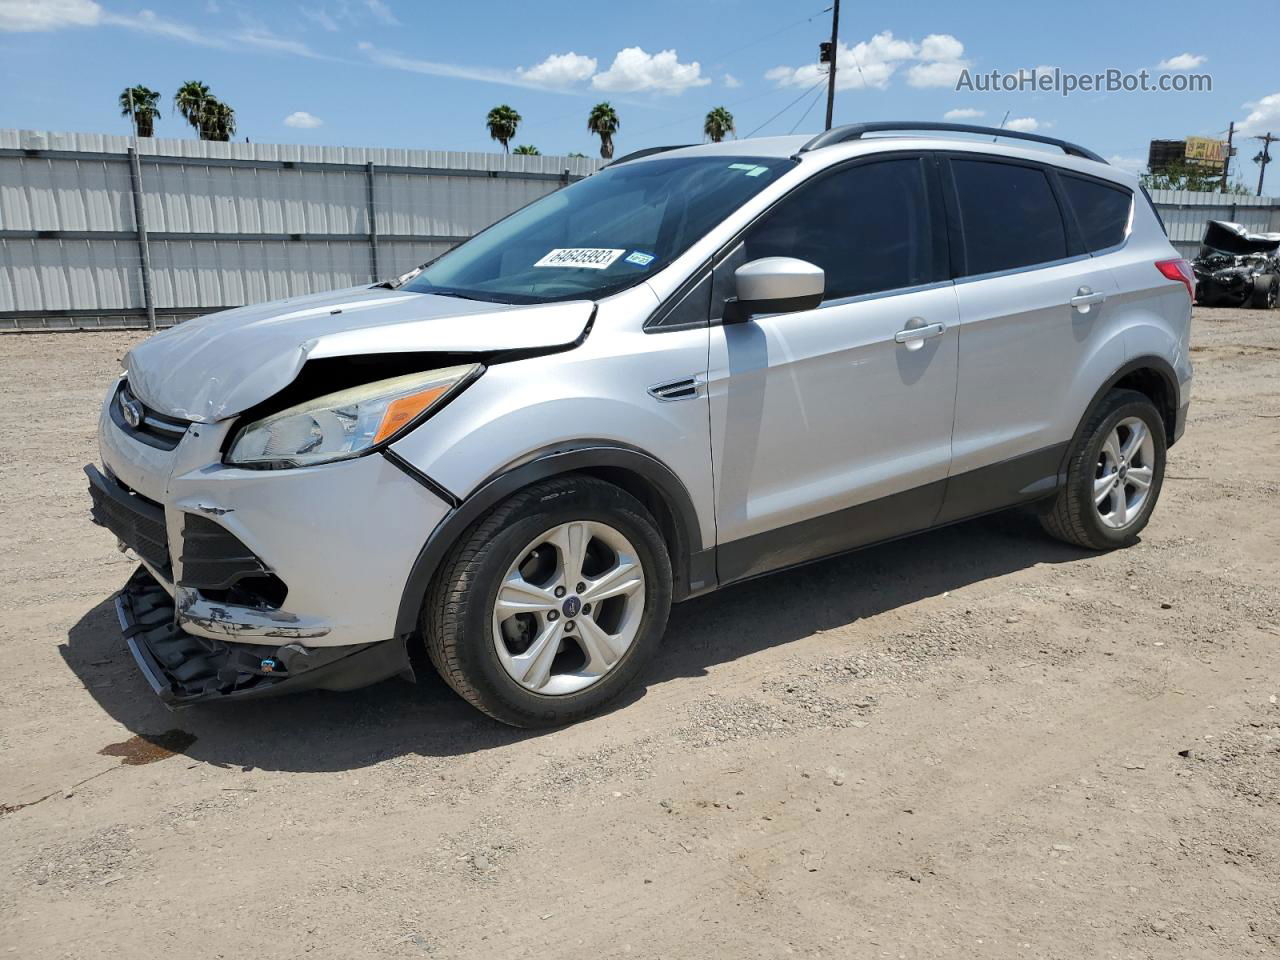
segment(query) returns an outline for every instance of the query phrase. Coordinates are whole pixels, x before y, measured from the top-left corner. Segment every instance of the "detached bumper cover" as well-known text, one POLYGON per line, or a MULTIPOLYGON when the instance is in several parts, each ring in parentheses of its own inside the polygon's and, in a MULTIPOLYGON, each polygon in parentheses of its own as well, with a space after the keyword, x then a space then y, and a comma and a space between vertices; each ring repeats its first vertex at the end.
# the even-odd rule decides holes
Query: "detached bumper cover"
POLYGON ((365 686, 396 675, 413 676, 403 640, 392 640, 354 646, 306 648, 294 643, 282 646, 230 643, 189 634, 176 625, 173 600, 145 568, 139 568, 116 597, 116 610, 126 644, 153 691, 169 706, 175 708, 202 701, 257 698, 310 689, 347 690, 365 686))

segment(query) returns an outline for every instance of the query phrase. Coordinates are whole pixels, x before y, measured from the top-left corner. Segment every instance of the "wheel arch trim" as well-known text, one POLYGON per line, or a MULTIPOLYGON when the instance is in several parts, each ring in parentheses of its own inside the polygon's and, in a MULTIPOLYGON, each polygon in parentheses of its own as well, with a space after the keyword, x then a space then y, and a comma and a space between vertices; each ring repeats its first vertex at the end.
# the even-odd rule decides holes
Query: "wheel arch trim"
POLYGON ((1075 449, 1091 413, 1106 394, 1116 387, 1118 383, 1133 373, 1144 370, 1152 370, 1160 376, 1166 388, 1172 409, 1158 409, 1166 426, 1166 443, 1171 446, 1174 441, 1174 422, 1181 399, 1178 378, 1172 365, 1164 358, 1152 354, 1135 357, 1127 361, 1109 376, 1093 395, 1085 409, 1073 434, 1059 469, 1060 480, 1065 481, 1066 464, 1071 451, 1075 449))
POLYGON ((428 537, 410 571, 404 587, 396 620, 395 636, 405 636, 416 632, 424 598, 437 570, 462 533, 490 509, 525 487, 549 478, 575 472, 600 475, 608 481, 610 473, 630 475, 654 492, 670 517, 655 516, 663 535, 672 545, 673 597, 679 599, 714 589, 714 551, 704 549, 696 510, 685 484, 666 464, 640 449, 614 441, 588 439, 541 449, 501 468, 479 484, 449 511, 428 537))

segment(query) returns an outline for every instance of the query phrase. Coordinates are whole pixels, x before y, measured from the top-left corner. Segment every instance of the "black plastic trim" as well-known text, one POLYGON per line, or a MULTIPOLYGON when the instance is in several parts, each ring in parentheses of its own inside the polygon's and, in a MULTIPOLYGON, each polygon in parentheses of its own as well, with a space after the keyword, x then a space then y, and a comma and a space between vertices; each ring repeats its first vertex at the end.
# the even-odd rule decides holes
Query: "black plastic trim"
POLYGON ((1065 465, 1070 443, 1062 442, 948 478, 942 509, 935 522, 938 526, 1044 498, 1056 492, 1065 481, 1065 465))
POLYGON ((1171 447, 1181 436, 1177 422, 1179 412, 1190 400, 1182 396, 1177 374, 1167 361, 1155 355, 1145 355, 1130 360, 1112 374, 1094 394, 1073 436, 1072 446, 1078 441, 1082 433, 1089 413, 1116 384, 1126 376, 1137 371, 1147 369, 1153 370, 1161 376, 1167 389, 1173 407, 1159 411, 1166 426, 1166 446, 1171 447))
POLYGON ((461 499, 426 474, 394 450, 386 447, 382 452, 385 458, 408 476, 423 486, 436 497, 449 505, 451 509, 455 509, 461 505, 461 499))
POLYGON ((674 518, 676 548, 671 558, 677 600, 715 587, 706 583, 707 572, 698 516, 690 495, 679 477, 662 462, 639 449, 604 440, 585 440, 543 451, 522 463, 504 468, 479 485, 431 531, 412 568, 404 588, 396 622, 396 636, 407 636, 416 632, 424 598, 437 569, 464 531, 497 504, 518 491, 541 480, 571 472, 605 468, 623 469, 641 477, 661 493, 674 518))
POLYGON ((113 479, 103 475, 94 465, 90 464, 82 468, 88 480, 92 505, 91 514, 93 521, 111 531, 117 538, 167 577, 172 573, 164 507, 132 491, 113 479))

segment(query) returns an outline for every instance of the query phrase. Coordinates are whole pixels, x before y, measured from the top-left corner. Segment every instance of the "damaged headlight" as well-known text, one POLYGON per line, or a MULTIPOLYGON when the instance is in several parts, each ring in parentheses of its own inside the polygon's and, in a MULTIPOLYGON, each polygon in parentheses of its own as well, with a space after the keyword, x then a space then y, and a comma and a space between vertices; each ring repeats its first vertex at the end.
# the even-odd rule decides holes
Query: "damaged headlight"
POLYGON ((444 399, 479 373, 481 365, 471 364, 392 378, 330 394, 290 407, 243 427, 236 436, 226 459, 231 464, 311 465, 350 458, 394 438, 424 419, 444 399))

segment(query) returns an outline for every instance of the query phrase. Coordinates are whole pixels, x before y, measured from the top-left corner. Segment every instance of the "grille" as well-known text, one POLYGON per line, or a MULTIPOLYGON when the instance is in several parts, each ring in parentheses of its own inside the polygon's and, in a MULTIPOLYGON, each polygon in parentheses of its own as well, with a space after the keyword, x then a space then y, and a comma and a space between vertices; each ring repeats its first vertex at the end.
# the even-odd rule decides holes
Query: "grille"
POLYGON ((145 405, 132 392, 127 382, 123 380, 109 409, 113 422, 123 431, 143 443, 164 450, 174 450, 191 423, 162 414, 145 405), (137 426, 131 425, 125 414, 125 405, 130 405, 141 414, 137 426))
POLYGON ((181 585, 200 590, 207 598, 245 605, 280 608, 287 594, 287 587, 245 544, 218 523, 198 515, 186 514, 184 518, 181 585))
POLYGON ((91 466, 85 469, 90 482, 89 491, 92 501, 91 515, 95 522, 108 529, 149 564, 167 577, 171 577, 170 557, 168 547, 164 510, 159 504, 131 491, 119 482, 105 476, 91 466))

